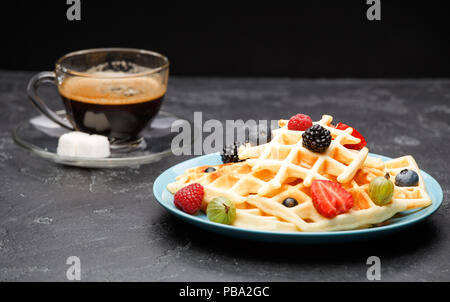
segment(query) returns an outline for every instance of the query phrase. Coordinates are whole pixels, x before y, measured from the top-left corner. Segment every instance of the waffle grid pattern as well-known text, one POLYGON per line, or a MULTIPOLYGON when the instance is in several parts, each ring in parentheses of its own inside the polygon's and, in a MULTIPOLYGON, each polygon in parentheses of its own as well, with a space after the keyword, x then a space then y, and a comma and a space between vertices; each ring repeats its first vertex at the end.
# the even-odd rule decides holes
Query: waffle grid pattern
POLYGON ((313 153, 302 146, 301 131, 291 131, 287 129, 287 120, 280 120, 280 129, 274 130, 273 140, 266 144, 254 147, 248 146, 240 148, 239 155, 246 162, 218 165, 215 172, 205 173, 206 167, 198 167, 187 170, 184 174, 177 177, 175 182, 167 186, 168 190, 172 193, 191 183, 197 182, 205 187, 203 210, 214 197, 221 196, 227 197, 236 204, 237 213, 234 225, 239 227, 277 231, 294 231, 312 232, 346 230, 366 227, 383 222, 399 212, 429 205, 431 201, 426 191, 420 171, 414 159, 409 155, 383 163, 380 159, 368 156, 368 148, 357 151, 345 148, 344 144, 357 144, 360 140, 350 135, 353 129, 339 130, 331 127, 332 117, 325 114, 320 121, 316 122, 330 131, 333 140, 328 150, 324 154, 313 153), (311 198, 310 187, 314 179, 327 179, 338 182, 354 197, 355 205, 349 212, 330 219, 323 217, 316 211, 311 198), (419 174, 420 181, 418 187, 401 188, 396 186, 392 202, 385 206, 378 206, 372 202, 368 194, 369 183, 374 178, 389 173, 393 182, 396 176, 402 169, 412 169, 419 174), (298 205, 289 209, 281 204, 286 197, 296 198, 298 205))

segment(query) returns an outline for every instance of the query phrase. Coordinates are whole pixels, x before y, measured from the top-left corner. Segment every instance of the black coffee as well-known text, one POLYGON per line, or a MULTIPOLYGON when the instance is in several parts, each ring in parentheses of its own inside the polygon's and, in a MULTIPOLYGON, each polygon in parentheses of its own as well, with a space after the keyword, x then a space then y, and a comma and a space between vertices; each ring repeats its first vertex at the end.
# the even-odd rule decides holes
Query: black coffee
POLYGON ((59 87, 66 109, 68 117, 72 123, 79 131, 107 136, 115 141, 124 142, 134 141, 139 138, 139 133, 143 130, 159 111, 166 91, 165 85, 153 78, 147 77, 125 78, 101 78, 73 77, 65 80, 59 87))

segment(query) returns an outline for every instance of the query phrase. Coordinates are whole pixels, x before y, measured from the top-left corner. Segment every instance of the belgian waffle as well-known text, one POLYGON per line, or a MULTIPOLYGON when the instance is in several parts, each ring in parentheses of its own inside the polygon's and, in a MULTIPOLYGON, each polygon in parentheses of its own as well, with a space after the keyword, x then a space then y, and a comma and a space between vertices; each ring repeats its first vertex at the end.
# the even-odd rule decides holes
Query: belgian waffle
POLYGON ((239 156, 244 162, 234 163, 212 166, 216 171, 209 173, 204 171, 211 166, 198 167, 187 170, 184 174, 177 177, 175 182, 168 185, 167 189, 173 194, 180 189, 192 183, 199 183, 204 187, 205 193, 202 209, 205 210, 208 203, 217 196, 227 197, 235 203, 237 211, 234 225, 240 227, 278 231, 307 231, 311 232, 345 230, 365 227, 385 221, 399 212, 430 205, 431 201, 427 193, 420 170, 412 156, 406 156, 383 163, 380 159, 368 156, 368 149, 364 148, 358 151, 345 148, 344 144, 358 144, 360 140, 351 135, 353 129, 340 130, 331 126, 332 116, 325 115, 316 123, 329 130, 333 139, 330 146, 325 153, 314 153, 302 146, 302 131, 292 131, 287 129, 288 120, 279 121, 280 128, 273 131, 273 140, 266 144, 254 147, 244 145, 239 151, 239 156), (331 180, 339 183, 353 196, 354 206, 350 211, 330 219, 323 216, 315 209, 311 196, 311 183, 315 180, 331 180), (419 176, 419 185, 414 187, 395 187, 393 199, 388 205, 379 206, 372 202, 368 194, 369 184, 373 178, 389 173, 391 180, 395 182, 395 176, 403 169, 414 170, 419 176), (295 198, 299 204, 291 208, 286 207, 281 203, 288 197, 295 198))

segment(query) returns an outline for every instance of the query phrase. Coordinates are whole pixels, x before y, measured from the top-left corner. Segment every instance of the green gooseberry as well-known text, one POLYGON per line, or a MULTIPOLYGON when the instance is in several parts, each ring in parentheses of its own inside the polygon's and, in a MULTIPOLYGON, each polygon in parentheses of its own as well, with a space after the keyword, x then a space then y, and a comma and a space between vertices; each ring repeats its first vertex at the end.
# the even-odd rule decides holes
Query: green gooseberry
POLYGON ((216 197, 208 204, 206 212, 207 216, 210 221, 223 224, 230 225, 234 222, 236 215, 236 209, 234 203, 228 199, 224 197, 216 197))
POLYGON ((382 206, 387 205, 392 199, 394 191, 394 186, 393 182, 389 178, 389 172, 384 177, 382 176, 377 177, 372 180, 369 185, 368 193, 373 202, 377 205, 382 206))

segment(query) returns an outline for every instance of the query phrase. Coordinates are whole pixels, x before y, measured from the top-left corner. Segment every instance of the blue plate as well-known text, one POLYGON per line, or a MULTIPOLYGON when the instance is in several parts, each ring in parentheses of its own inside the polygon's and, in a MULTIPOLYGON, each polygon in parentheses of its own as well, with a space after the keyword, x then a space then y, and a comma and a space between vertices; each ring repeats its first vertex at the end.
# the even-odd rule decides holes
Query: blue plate
MULTIPOLYGON (((323 232, 279 232, 255 230, 247 229, 210 222, 204 213, 200 213, 196 215, 190 215, 183 212, 175 207, 173 201, 173 195, 167 191, 166 186, 170 183, 175 181, 176 176, 183 174, 186 169, 199 166, 213 165, 217 165, 222 163, 220 155, 216 153, 191 159, 171 167, 159 176, 154 183, 153 189, 155 197, 163 207, 176 216, 189 223, 206 230, 237 238, 271 242, 298 243, 304 244, 313 243, 326 243, 350 241, 373 238, 400 230, 419 222, 436 212, 442 203, 443 197, 442 188, 436 180, 424 171, 421 171, 429 195, 432 200, 432 205, 424 208, 401 212, 396 215, 380 226, 364 229, 345 231, 323 232)), ((390 160, 390 158, 374 154, 369 155, 380 158, 384 161, 390 160)))

